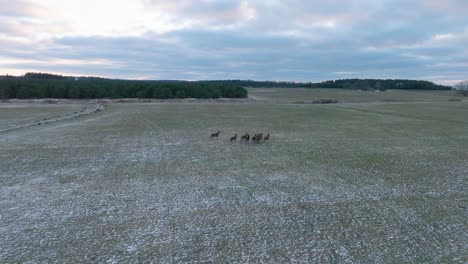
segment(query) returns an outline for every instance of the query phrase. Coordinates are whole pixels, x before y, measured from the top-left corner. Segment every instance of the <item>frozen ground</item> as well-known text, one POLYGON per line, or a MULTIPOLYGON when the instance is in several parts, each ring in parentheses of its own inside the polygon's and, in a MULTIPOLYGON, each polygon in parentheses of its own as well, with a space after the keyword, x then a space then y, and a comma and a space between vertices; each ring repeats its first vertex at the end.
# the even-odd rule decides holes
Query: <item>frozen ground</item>
POLYGON ((74 114, 75 113, 86 107, 78 104, 63 104, 59 105, 51 104, 36 104, 12 103, 0 104, 0 132, 20 127, 28 126, 32 124, 66 115, 74 114))
POLYGON ((261 101, 287 102, 294 101, 306 102, 330 99, 345 103, 356 102, 437 102, 453 100, 459 100, 462 98, 457 95, 455 91, 416 91, 394 90, 389 90, 384 92, 376 91, 367 91, 344 89, 291 88, 286 89, 270 88, 253 88, 249 90, 249 97, 261 101))
POLYGON ((467 220, 468 130, 468 104, 464 102, 439 102, 435 103, 321 105, 209 103, 139 104, 110 104, 101 112, 55 123, 0 134, 0 263, 29 262, 195 262, 276 262, 413 263, 466 263, 468 248, 467 220), (235 133, 242 134, 246 132, 271 132, 271 141, 260 145, 229 143, 227 139, 235 133), (208 140, 209 134, 220 129, 220 140, 208 140))
POLYGON ((8 133, 16 130, 29 128, 33 126, 49 124, 68 120, 99 112, 105 108, 101 105, 93 105, 89 104, 80 106, 78 105, 68 104, 56 106, 45 104, 40 104, 32 106, 27 104, 7 104, 0 105, 1 112, 0 113, 0 125, 0 133, 8 133))

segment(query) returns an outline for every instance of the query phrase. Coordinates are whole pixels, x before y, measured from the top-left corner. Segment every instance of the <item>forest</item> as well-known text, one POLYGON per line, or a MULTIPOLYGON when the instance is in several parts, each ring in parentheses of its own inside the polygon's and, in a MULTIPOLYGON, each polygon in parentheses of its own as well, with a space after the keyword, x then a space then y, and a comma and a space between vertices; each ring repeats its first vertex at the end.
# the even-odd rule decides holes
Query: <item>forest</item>
POLYGON ((228 83, 244 87, 257 88, 333 88, 344 89, 367 90, 388 90, 392 89, 401 90, 451 90, 450 86, 439 85, 432 82, 419 80, 391 79, 341 79, 339 80, 332 80, 320 82, 296 82, 274 81, 263 81, 241 80, 210 81, 204 81, 211 83, 228 83))
POLYGON ((17 98, 21 99, 42 98, 92 99, 101 98, 147 98, 164 99, 187 98, 246 98, 248 94, 247 90, 241 86, 233 83, 189 82, 191 81, 145 81, 119 80, 90 77, 68 77, 64 76, 40 73, 28 73, 20 77, 6 76, 0 77, 0 98, 4 99, 17 98))
POLYGON ((23 76, 18 77, 12 76, 0 76, 0 99, 17 98, 21 99, 42 98, 94 99, 99 98, 147 98, 164 99, 187 98, 247 98, 248 92, 244 87, 255 88, 332 88, 367 90, 379 90, 383 91, 391 89, 410 90, 451 90, 449 86, 438 85, 428 81, 392 79, 347 79, 318 82, 286 82, 239 80, 216 80, 194 81, 173 81, 169 80, 151 81, 123 80, 94 77, 80 77, 64 76, 45 73, 27 73, 23 76))

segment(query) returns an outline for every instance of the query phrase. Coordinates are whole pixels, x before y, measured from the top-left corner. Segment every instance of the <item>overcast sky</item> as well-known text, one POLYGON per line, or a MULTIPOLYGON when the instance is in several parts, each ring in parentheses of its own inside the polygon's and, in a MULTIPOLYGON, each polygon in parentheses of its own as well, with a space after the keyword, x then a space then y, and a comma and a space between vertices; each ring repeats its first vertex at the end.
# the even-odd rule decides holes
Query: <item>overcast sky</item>
POLYGON ((118 78, 145 79, 236 79, 314 81, 357 77, 364 78, 402 78, 432 80, 438 83, 451 84, 468 78, 468 0, 283 0, 245 0, 241 1, 223 0, 37 0, 0 0, 0 74, 22 74, 29 71, 50 72, 71 75, 88 75, 118 78))

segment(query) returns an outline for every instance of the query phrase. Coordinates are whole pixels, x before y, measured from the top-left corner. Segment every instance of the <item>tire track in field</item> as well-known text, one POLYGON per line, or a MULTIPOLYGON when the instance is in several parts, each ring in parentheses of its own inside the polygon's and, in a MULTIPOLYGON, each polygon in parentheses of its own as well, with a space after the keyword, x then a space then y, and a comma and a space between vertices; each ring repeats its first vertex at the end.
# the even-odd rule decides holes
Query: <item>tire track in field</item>
POLYGON ((94 113, 100 112, 101 111, 105 108, 101 105, 95 105, 97 106, 90 107, 77 112, 69 113, 61 115, 56 115, 51 117, 45 118, 39 121, 31 121, 14 126, 6 129, 0 130, 0 135, 19 130, 34 127, 41 125, 43 125, 55 123, 63 121, 69 120, 94 113))

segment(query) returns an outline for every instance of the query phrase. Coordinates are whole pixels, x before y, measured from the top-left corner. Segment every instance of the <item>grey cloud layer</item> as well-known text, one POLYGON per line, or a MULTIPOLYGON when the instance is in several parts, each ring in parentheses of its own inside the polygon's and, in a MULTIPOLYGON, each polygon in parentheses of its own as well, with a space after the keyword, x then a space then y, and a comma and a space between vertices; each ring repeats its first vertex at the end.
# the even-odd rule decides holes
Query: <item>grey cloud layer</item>
MULTIPOLYGON (((173 21, 192 20, 192 26, 182 30, 159 33, 150 32, 136 37, 73 36, 55 37, 31 44, 18 42, 13 38, 17 31, 0 27, 0 40, 3 50, 0 56, 0 68, 10 68, 98 75, 123 78, 198 79, 221 79, 232 78, 268 80, 317 80, 356 77, 427 79, 442 82, 451 82, 467 78, 468 68, 468 5, 466 1, 402 1, 346 1, 342 0, 324 1, 188 1, 180 0, 170 1, 144 1, 148 8, 164 9, 170 12, 173 21), (29 63, 28 59, 46 62, 52 60, 66 60, 55 65, 50 63, 29 63), (79 65, 73 65, 73 61, 80 61, 79 65)), ((12 20, 16 16, 24 16, 11 5, 7 12, 0 11, 0 18, 12 20)))

